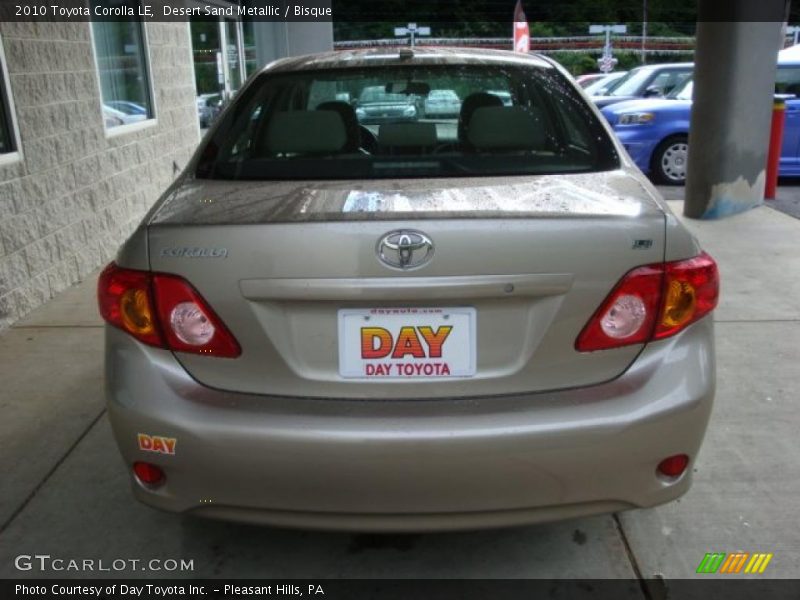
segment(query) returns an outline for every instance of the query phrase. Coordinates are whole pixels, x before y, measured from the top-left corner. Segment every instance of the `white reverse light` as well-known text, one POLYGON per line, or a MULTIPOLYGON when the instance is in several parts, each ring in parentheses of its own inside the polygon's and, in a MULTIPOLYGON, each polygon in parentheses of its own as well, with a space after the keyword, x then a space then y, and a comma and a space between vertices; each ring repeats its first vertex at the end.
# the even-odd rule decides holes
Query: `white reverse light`
POLYGON ((197 346, 202 346, 208 343, 215 333, 215 328, 205 314, 195 302, 181 302, 174 307, 170 314, 170 324, 176 336, 184 343, 197 346))
POLYGON ((621 339, 629 337, 638 331, 645 321, 647 311, 644 302, 640 297, 633 295, 623 295, 618 298, 601 319, 601 328, 606 335, 615 339, 621 339))

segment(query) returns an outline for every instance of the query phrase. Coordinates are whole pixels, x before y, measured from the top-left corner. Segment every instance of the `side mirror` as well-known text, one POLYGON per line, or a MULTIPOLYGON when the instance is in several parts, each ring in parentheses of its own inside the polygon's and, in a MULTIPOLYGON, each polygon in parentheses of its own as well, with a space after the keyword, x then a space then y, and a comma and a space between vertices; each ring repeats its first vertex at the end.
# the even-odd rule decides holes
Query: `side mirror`
POLYGON ((647 98, 659 96, 663 96, 663 90, 657 86, 650 86, 646 88, 643 97, 647 98))

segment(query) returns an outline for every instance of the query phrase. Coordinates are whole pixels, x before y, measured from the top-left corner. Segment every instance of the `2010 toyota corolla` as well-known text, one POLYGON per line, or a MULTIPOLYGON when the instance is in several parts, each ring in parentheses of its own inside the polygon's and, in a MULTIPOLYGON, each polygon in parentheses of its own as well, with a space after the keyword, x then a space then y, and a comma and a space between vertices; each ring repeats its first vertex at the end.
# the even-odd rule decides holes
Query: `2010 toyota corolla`
POLYGON ((207 135, 185 171, 160 199, 99 279, 99 304, 105 320, 108 413, 137 498, 160 509, 222 518, 303 527, 390 531, 491 527, 652 506, 685 493, 711 410, 715 371, 712 316, 718 293, 717 268, 628 158, 602 119, 557 64, 545 58, 506 53, 440 49, 342 52, 280 60, 253 77, 207 135), (458 117, 362 125, 352 104, 338 100, 377 86, 419 105, 431 89, 453 89, 462 101, 458 117))

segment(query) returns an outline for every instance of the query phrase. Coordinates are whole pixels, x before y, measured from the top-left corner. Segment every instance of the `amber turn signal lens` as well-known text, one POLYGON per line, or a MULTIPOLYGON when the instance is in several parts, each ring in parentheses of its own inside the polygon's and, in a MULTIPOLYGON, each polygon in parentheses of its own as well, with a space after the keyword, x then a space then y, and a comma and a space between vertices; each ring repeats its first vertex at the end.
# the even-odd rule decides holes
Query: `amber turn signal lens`
POLYGON ((127 289, 122 295, 120 299, 120 309, 122 324, 128 331, 136 335, 148 335, 154 333, 153 316, 150 308, 150 304, 147 291, 143 289, 134 289, 127 289))
POLYGON ((719 295, 719 276, 716 264, 710 256, 704 252, 690 259, 665 264, 663 300, 663 304, 654 335, 654 339, 662 339, 677 333, 709 313, 717 306, 719 295))
POLYGON ((681 327, 692 319, 695 312, 696 304, 696 290, 689 282, 674 280, 669 282, 667 286, 662 319, 661 324, 665 327, 672 328, 681 327))

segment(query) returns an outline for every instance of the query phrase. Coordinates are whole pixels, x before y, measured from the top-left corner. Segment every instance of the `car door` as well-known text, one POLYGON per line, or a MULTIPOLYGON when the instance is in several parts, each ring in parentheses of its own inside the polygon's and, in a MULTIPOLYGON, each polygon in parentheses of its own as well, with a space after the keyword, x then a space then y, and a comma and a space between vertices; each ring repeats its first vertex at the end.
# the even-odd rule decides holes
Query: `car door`
POLYGON ((776 78, 775 94, 795 94, 795 97, 786 99, 785 117, 780 164, 780 174, 784 176, 800 175, 800 64, 796 65, 779 65, 776 78))

